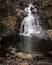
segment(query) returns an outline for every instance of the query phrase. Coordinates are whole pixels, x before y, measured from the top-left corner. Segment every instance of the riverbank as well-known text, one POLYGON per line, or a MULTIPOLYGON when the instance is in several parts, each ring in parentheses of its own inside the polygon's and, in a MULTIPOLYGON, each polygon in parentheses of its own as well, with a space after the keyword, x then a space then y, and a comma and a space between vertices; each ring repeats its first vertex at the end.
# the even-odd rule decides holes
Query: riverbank
POLYGON ((32 55, 33 54, 28 54, 20 52, 18 53, 17 53, 14 55, 5 59, 1 58, 0 59, 0 64, 3 65, 52 65, 52 58, 50 57, 45 57, 40 54, 36 54, 32 55))

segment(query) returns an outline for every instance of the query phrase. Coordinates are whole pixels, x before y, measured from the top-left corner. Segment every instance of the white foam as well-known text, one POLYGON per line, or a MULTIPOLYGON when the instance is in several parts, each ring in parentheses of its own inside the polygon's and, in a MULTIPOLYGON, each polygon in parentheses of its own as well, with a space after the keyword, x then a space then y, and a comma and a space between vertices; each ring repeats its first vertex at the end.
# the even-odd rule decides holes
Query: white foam
POLYGON ((43 36, 42 32, 41 34, 42 28, 39 24, 39 17, 37 13, 37 10, 31 3, 28 8, 27 6, 25 9, 25 12, 28 12, 28 16, 24 18, 24 20, 22 22, 20 30, 20 35, 27 36, 33 36, 34 35, 39 37, 43 37, 43 36), (34 17, 33 14, 31 14, 31 7, 35 9, 32 10, 35 12, 34 17))

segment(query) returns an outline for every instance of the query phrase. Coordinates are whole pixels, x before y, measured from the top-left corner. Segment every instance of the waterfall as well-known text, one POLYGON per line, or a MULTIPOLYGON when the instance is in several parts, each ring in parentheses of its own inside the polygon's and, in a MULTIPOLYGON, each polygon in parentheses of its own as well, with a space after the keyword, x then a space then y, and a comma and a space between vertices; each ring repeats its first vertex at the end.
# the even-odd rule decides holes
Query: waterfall
POLYGON ((31 4, 30 3, 29 7, 27 7, 24 9, 27 14, 27 17, 24 17, 23 22, 22 20, 20 31, 20 35, 27 36, 32 36, 43 37, 42 28, 39 24, 39 17, 37 13, 37 9, 31 4), (33 10, 34 14, 32 14, 32 12, 33 10), (32 7, 32 10, 31 9, 32 7))

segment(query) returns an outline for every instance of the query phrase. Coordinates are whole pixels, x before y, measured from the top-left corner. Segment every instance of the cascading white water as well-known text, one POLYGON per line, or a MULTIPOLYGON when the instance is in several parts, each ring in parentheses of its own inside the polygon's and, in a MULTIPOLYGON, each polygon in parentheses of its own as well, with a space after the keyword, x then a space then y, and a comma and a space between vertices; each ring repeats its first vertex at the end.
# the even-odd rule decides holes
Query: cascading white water
POLYGON ((37 10, 31 3, 28 8, 27 6, 24 10, 25 10, 25 12, 29 15, 23 19, 20 30, 20 35, 29 36, 33 36, 34 35, 39 37, 43 37, 41 25, 40 27, 39 22, 39 17, 37 13, 37 10), (33 10, 35 14, 32 14, 32 13, 33 10), (31 8, 33 8, 32 12, 31 10, 31 8))

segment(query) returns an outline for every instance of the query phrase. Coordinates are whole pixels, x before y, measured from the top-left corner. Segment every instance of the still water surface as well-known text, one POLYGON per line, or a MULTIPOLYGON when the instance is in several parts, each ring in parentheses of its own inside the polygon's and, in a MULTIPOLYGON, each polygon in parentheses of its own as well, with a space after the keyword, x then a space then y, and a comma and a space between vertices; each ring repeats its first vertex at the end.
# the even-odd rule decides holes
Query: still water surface
POLYGON ((0 43, 1 47, 0 51, 2 52, 0 54, 4 54, 3 55, 7 53, 7 51, 6 50, 11 46, 17 49, 17 52, 22 52, 20 51, 27 53, 32 53, 32 54, 41 52, 45 53, 49 53, 47 52, 52 51, 52 42, 49 40, 47 40, 40 38, 34 36, 34 37, 23 36, 15 35, 11 35, 3 37, 0 43))

